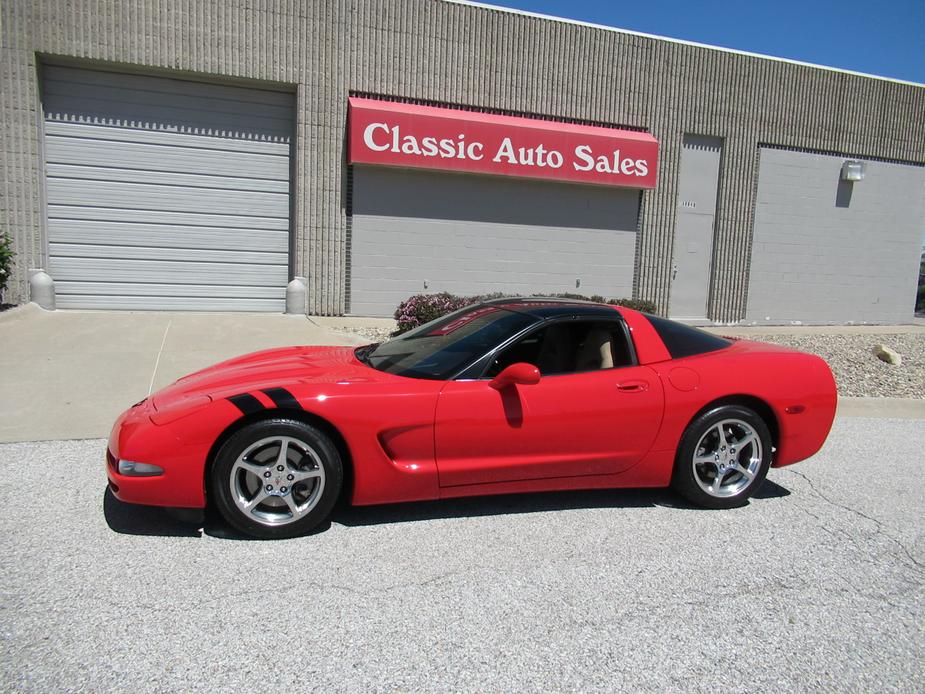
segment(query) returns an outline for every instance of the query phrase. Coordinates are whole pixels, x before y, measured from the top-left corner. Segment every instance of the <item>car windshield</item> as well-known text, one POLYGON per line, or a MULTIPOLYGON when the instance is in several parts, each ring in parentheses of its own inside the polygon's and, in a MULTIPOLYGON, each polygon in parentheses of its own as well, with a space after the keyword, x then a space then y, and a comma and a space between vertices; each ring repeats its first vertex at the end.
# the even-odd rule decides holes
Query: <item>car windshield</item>
POLYGON ((465 308, 426 324, 400 336, 372 348, 360 348, 356 354, 363 362, 378 370, 407 377, 441 380, 450 378, 506 340, 539 320, 535 317, 499 306, 483 306, 465 308))

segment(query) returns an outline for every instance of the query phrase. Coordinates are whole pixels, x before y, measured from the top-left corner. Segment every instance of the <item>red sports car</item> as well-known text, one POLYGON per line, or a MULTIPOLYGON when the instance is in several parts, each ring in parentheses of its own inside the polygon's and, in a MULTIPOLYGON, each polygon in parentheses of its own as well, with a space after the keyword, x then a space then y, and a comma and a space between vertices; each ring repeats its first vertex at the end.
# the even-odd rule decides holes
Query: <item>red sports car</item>
POLYGON ((112 493, 124 502, 192 508, 213 504, 234 528, 261 538, 291 537, 321 524, 342 494, 357 505, 544 490, 671 486, 693 503, 717 509, 742 505, 762 483, 769 467, 793 464, 817 453, 829 433, 837 403, 832 373, 822 358, 777 346, 719 337, 672 321, 613 306, 544 299, 502 299, 468 307, 383 343, 357 347, 293 347, 263 351, 230 360, 182 378, 128 410, 117 419, 108 443, 107 472, 112 493))

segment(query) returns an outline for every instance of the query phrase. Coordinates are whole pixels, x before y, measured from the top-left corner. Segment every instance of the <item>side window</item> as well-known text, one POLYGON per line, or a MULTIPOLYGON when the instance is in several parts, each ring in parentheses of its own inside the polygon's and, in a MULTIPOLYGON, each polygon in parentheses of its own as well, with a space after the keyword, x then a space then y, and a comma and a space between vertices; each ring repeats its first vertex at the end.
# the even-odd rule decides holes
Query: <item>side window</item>
POLYGON ((537 366, 543 376, 581 372, 622 367, 632 365, 633 361, 622 324, 615 321, 592 321, 574 320, 554 323, 529 334, 500 353, 492 362, 485 375, 490 378, 496 375, 509 365, 520 362, 525 362, 537 366))

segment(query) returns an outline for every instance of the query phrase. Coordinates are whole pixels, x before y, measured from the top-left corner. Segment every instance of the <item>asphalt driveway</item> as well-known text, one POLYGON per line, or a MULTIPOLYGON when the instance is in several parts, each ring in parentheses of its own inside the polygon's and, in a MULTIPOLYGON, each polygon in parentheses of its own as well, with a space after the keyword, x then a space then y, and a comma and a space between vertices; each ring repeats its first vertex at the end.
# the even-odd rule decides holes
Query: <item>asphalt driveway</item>
POLYGON ((102 440, 0 444, 0 624, 0 680, 5 690, 139 690, 495 691, 576 690, 732 691, 787 690, 923 691, 925 682, 925 424, 921 420, 839 419, 825 449, 811 461, 771 473, 769 481, 750 506, 727 512, 688 508, 666 491, 638 491, 546 494, 340 510, 331 525, 313 536, 278 542, 244 541, 210 520, 202 531, 159 510, 124 506, 105 494, 102 440))

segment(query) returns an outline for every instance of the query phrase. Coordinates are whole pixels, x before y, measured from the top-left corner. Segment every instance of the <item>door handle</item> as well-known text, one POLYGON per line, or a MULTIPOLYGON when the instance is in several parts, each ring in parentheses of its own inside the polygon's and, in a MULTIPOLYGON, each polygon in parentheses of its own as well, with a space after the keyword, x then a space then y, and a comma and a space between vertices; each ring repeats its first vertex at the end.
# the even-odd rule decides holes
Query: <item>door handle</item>
POLYGON ((642 392, 647 390, 649 385, 647 381, 626 381, 628 382, 617 383, 616 387, 619 391, 626 392, 642 392))

